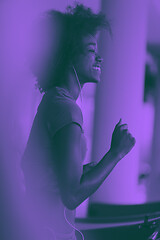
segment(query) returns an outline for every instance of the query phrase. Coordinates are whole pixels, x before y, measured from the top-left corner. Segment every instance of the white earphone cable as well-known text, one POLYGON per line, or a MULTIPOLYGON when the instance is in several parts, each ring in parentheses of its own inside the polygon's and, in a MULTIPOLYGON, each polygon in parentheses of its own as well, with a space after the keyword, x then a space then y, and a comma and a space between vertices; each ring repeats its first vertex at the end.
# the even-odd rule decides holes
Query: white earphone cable
POLYGON ((82 105, 82 96, 81 92, 82 90, 78 76, 74 66, 72 64, 72 67, 74 71, 78 85, 80 90, 80 95, 81 103, 82 105))
POLYGON ((82 232, 74 226, 69 222, 66 216, 66 211, 65 213, 66 209, 65 207, 64 210, 64 215, 65 219, 70 226, 81 234, 82 238, 82 240, 84 240, 84 236, 82 232))

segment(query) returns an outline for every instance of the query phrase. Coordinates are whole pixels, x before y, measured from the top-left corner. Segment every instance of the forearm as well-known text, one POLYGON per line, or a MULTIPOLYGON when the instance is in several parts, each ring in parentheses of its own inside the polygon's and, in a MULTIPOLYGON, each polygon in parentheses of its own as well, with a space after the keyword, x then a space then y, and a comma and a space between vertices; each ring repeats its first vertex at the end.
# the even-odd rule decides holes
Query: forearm
POLYGON ((81 178, 79 187, 77 188, 75 193, 74 196, 74 202, 77 207, 80 204, 90 196, 97 190, 107 177, 119 161, 121 159, 113 154, 110 150, 108 153, 104 155, 104 157, 100 160, 96 166, 95 166, 90 170, 87 173, 83 174, 81 178))

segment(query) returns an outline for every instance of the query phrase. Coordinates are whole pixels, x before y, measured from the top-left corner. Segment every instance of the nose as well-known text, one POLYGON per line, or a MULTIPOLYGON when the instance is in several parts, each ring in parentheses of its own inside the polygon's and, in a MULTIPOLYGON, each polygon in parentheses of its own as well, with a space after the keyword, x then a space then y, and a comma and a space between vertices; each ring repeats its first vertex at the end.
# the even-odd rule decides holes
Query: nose
POLYGON ((102 63, 103 62, 103 58, 98 54, 96 56, 96 60, 98 63, 102 63))

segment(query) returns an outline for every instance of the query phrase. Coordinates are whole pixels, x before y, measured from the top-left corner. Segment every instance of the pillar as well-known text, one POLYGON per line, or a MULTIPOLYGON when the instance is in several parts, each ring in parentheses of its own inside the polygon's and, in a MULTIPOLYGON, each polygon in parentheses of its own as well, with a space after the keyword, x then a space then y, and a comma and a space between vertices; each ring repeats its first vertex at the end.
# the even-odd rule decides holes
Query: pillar
POLYGON ((109 1, 102 0, 102 9, 110 21, 113 34, 112 38, 107 37, 105 32, 102 33, 100 40, 99 49, 101 54, 104 59, 101 82, 98 84, 96 94, 94 132, 93 143, 92 160, 98 162, 109 149, 111 140, 112 133, 116 124, 121 117, 123 123, 127 123, 130 131, 136 139, 136 144, 133 150, 123 159, 119 163, 102 185, 90 198, 90 204, 96 202, 102 203, 123 204, 131 204, 144 202, 145 197, 141 192, 138 185, 139 162, 140 160, 139 153, 140 149, 141 129, 142 123, 141 118, 143 103, 144 79, 145 62, 147 11, 147 0, 137 0, 133 1, 123 0, 119 1, 107 0, 109 1))

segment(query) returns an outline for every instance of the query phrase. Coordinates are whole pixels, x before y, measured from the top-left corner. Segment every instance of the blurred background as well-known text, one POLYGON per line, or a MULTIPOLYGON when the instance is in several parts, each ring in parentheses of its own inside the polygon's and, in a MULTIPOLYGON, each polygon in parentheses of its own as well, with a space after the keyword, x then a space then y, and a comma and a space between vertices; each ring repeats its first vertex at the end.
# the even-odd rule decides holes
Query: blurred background
MULTIPOLYGON (((99 39, 99 51, 104 59, 102 70, 102 79, 98 86, 94 84, 86 84, 82 92, 82 101, 78 98, 78 103, 82 109, 84 117, 84 127, 88 145, 88 151, 84 164, 93 161, 99 161, 109 148, 113 129, 121 117, 123 122, 128 124, 129 129, 136 139, 136 144, 133 150, 120 162, 98 190, 98 191, 77 208, 77 218, 87 218, 89 206, 95 204, 130 205, 154 203, 160 202, 160 78, 160 0, 81 0, 80 3, 92 8, 95 13, 102 10, 110 21, 113 34, 112 38, 102 32, 99 39)), ((16 214, 22 208, 23 190, 22 177, 19 162, 25 147, 36 111, 42 96, 35 87, 33 78, 27 68, 26 60, 27 46, 30 28, 38 14, 51 8, 64 11, 67 5, 75 2, 70 0, 34 0, 20 1, 20 0, 1 2, 1 13, 0 21, 2 25, 0 68, 0 111, 1 115, 0 120, 0 154, 2 159, 0 168, 2 180, 0 185, 3 207, 3 202, 8 203, 9 210, 16 214)))

